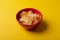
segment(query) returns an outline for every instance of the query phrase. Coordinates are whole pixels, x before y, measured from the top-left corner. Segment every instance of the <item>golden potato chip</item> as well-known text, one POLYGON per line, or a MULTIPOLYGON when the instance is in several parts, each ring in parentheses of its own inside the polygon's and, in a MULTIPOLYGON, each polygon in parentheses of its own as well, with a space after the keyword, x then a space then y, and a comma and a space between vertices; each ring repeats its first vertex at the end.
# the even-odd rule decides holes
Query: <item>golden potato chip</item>
POLYGON ((33 11, 29 11, 27 12, 23 11, 21 15, 21 18, 18 20, 20 21, 24 24, 31 25, 32 23, 33 21, 35 25, 36 22, 37 23, 39 17, 40 16, 31 12, 33 11))

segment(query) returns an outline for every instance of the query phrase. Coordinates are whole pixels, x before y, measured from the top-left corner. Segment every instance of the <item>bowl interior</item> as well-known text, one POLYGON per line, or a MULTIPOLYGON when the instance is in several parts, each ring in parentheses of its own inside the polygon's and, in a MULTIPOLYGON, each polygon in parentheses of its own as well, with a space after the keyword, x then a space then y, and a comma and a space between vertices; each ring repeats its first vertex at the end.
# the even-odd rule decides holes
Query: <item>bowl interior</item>
POLYGON ((26 8, 21 10, 17 13, 16 18, 18 21, 20 18, 20 14, 24 11, 29 12, 27 11, 32 11, 34 13, 39 14, 37 15, 42 16, 41 12, 35 9, 31 8, 26 8))

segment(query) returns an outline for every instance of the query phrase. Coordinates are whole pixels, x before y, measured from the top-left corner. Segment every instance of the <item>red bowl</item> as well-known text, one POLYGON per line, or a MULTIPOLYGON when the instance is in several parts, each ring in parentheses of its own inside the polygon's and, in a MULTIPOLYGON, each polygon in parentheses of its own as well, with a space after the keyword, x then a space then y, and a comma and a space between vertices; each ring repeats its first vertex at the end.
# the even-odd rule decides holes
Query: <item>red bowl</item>
POLYGON ((20 25, 21 25, 27 29, 33 29, 38 27, 38 26, 41 22, 43 17, 41 12, 40 11, 33 8, 26 8, 21 10, 17 13, 16 18, 17 20, 20 25), (34 13, 38 14, 40 16, 40 20, 35 24, 30 25, 26 25, 22 24, 19 20, 21 18, 20 14, 24 11, 27 11, 25 12, 32 11, 34 13))

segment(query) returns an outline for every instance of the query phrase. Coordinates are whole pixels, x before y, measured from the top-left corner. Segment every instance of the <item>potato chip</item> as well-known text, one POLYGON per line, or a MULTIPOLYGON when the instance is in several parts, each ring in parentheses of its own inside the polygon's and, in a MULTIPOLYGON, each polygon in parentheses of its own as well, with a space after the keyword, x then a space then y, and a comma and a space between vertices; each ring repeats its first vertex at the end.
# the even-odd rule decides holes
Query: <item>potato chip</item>
POLYGON ((39 16, 36 14, 32 13, 32 11, 28 11, 28 12, 23 11, 21 15, 21 18, 18 20, 20 21, 24 24, 31 25, 33 22, 34 24, 38 22, 38 20, 39 16))

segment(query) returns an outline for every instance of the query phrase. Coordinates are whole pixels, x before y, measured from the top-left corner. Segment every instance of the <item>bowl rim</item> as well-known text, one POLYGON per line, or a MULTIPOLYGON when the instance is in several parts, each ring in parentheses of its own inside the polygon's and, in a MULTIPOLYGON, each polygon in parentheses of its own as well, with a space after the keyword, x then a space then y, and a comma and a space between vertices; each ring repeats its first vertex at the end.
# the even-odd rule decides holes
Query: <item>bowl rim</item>
POLYGON ((19 23, 19 24, 27 26, 32 26, 37 24, 42 21, 43 17, 42 13, 38 10, 34 8, 24 8, 20 10, 19 10, 16 15, 16 18, 19 23), (41 16, 41 20, 40 20, 35 24, 30 25, 24 24, 19 21, 19 19, 17 19, 17 14, 18 14, 22 11, 27 10, 28 9, 32 9, 37 11, 41 14, 40 18, 41 16))

